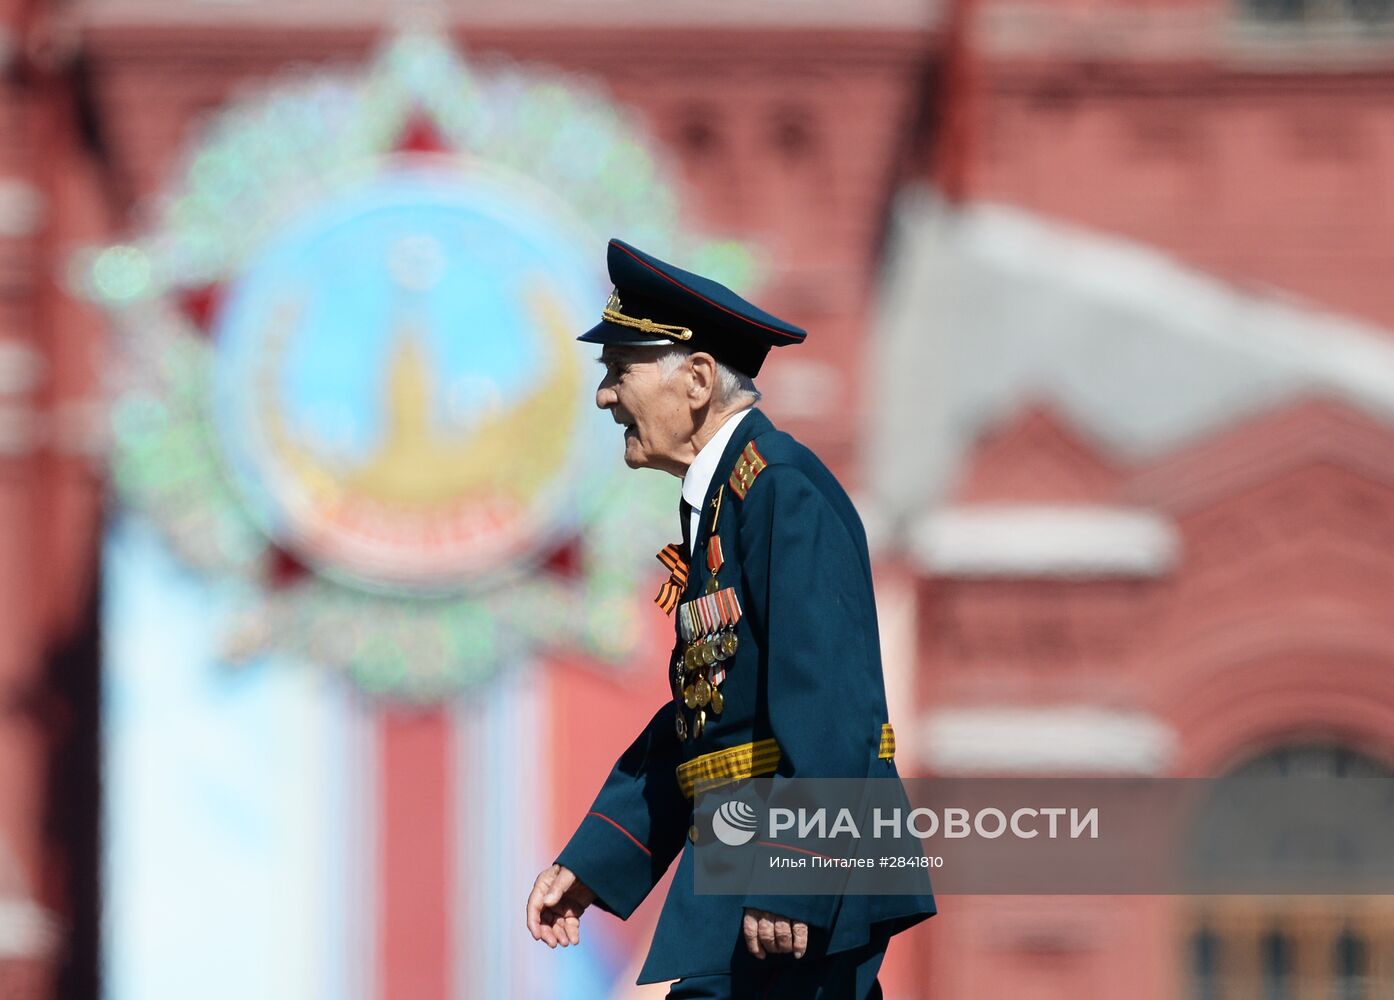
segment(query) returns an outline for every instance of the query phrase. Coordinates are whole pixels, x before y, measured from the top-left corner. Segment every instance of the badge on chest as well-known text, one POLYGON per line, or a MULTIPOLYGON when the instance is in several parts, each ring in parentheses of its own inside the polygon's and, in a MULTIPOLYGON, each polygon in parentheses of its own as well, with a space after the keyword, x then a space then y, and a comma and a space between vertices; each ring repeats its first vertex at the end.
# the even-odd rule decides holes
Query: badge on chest
POLYGON ((712 516, 706 540, 708 579, 703 596, 678 605, 676 619, 682 649, 674 663, 672 683, 675 696, 680 703, 676 719, 677 736, 681 740, 700 737, 705 727, 708 709, 714 715, 720 715, 724 708, 724 696, 719 688, 726 675, 725 664, 737 651, 739 644, 736 628, 742 613, 735 589, 720 587, 718 575, 724 564, 721 541, 717 531, 724 487, 712 499, 712 516), (690 730, 684 708, 694 711, 690 730))
MULTIPOLYGON (((725 662, 735 655, 739 645, 736 628, 742 614, 735 588, 712 589, 698 598, 679 605, 677 615, 679 635, 682 641, 682 650, 675 665, 674 687, 685 707, 697 711, 690 731, 693 738, 699 737, 705 725, 707 711, 719 716, 725 707, 720 686, 725 677, 725 662)), ((684 713, 679 711, 677 724, 679 739, 687 739, 688 729, 684 713)))

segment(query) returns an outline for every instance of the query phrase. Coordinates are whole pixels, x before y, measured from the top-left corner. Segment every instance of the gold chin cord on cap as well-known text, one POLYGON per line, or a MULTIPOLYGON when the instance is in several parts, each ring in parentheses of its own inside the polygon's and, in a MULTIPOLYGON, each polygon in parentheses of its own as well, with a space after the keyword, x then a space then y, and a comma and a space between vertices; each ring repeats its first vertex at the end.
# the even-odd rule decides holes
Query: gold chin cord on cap
POLYGON ((688 341, 692 336, 692 331, 685 327, 657 323, 651 319, 628 316, 621 311, 621 304, 617 291, 613 291, 602 314, 603 320, 619 325, 640 330, 645 333, 656 334, 680 341, 688 341))

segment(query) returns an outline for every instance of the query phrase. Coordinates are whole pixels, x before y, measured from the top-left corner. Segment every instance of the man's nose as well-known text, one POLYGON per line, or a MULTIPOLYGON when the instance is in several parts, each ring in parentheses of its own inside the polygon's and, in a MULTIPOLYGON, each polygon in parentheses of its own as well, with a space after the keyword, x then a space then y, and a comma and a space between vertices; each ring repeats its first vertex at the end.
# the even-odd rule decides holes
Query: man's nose
POLYGON ((606 380, 602 380, 597 388, 595 401, 598 408, 606 410, 615 405, 617 401, 617 395, 612 386, 608 385, 606 380))

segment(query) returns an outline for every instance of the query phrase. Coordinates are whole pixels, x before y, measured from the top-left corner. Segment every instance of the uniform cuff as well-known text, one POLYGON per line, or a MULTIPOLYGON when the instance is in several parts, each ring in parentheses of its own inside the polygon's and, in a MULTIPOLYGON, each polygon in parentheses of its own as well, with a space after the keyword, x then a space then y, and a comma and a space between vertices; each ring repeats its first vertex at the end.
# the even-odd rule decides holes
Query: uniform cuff
POLYGON ((584 818, 576 832, 556 859, 557 863, 573 871, 582 882, 595 893, 600 907, 626 920, 652 889, 663 873, 655 873, 652 853, 637 837, 614 819, 594 811, 584 818))

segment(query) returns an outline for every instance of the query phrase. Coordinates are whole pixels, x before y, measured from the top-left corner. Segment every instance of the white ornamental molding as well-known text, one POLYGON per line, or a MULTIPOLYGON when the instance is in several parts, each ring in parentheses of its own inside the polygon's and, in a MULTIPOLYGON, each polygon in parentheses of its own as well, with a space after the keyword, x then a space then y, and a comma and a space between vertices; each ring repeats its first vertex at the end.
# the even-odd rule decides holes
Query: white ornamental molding
POLYGON ((761 4, 740 0, 678 0, 657 4, 643 0, 477 0, 446 4, 440 0, 368 0, 350 5, 332 0, 304 0, 291 4, 265 0, 203 0, 173 4, 166 0, 91 0, 83 5, 85 24, 96 25, 247 23, 293 23, 297 25, 362 24, 376 26, 388 21, 443 19, 447 13, 453 22, 471 26, 498 25, 603 25, 613 27, 678 25, 759 28, 795 26, 804 27, 930 30, 939 18, 937 4, 926 5, 922 0, 765 0, 761 4))
POLYGON ((1167 722, 1150 713, 1083 705, 1042 707, 1004 706, 941 709, 929 713, 920 720, 921 764, 933 773, 944 775, 1084 775, 1153 776, 1165 774, 1175 758, 1179 736, 1167 722))
POLYGON ((17 959, 41 958, 52 953, 57 944, 59 933, 59 924, 53 916, 29 897, 23 876, 8 844, 0 837, 0 962, 17 959))
MULTIPOLYGON (((20 238, 31 235, 38 230, 43 218, 45 206, 45 198, 38 188, 23 179, 12 178, 0 178, 0 238, 20 238)), ((0 69, 6 64, 5 37, 0 33, 0 69)))
POLYGON ((922 517, 911 529, 911 555, 919 569, 931 575, 955 577, 1012 578, 1153 577, 1168 573, 1176 562, 1181 544, 1173 523, 1151 511, 1090 505, 985 504, 942 509, 922 517))
POLYGON ((0 339, 0 397, 16 396, 26 393, 37 386, 46 370, 46 362, 42 355, 29 345, 15 339, 0 339))
POLYGON ((40 444, 42 430, 41 421, 28 400, 23 398, 40 383, 46 369, 46 363, 42 355, 30 346, 14 339, 0 339, 0 457, 18 457, 29 454, 40 444))
POLYGON ((35 450, 41 439, 41 425, 37 415, 28 405, 0 402, 0 458, 14 458, 29 454, 35 450))
POLYGON ((17 897, 0 898, 0 961, 22 959, 42 958, 52 953, 59 935, 58 924, 55 918, 32 900, 17 897))

